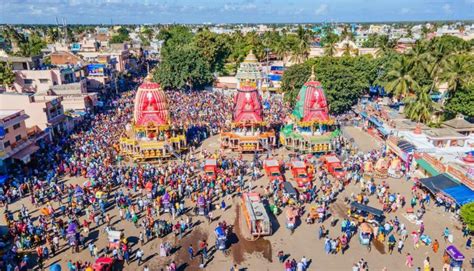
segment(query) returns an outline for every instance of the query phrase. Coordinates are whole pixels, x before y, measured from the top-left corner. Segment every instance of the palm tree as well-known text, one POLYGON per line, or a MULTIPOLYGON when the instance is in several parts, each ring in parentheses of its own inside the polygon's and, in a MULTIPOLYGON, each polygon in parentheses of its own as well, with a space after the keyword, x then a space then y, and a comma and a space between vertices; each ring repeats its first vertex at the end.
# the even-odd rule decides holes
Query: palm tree
POLYGON ((412 72, 414 63, 405 56, 400 56, 394 63, 391 70, 387 74, 387 83, 385 83, 385 89, 390 93, 391 93, 398 98, 401 99, 405 97, 409 94, 413 93, 414 89, 418 87, 418 85, 412 76, 412 72))
POLYGON ((395 46, 396 45, 395 41, 388 39, 390 38, 386 35, 382 35, 384 36, 379 36, 378 41, 378 46, 377 55, 378 57, 386 55, 391 53, 394 52, 395 46))
POLYGON ((344 56, 348 56, 357 55, 358 53, 358 49, 352 46, 348 39, 346 40, 343 45, 342 49, 343 53, 344 56))
POLYGON ((11 86, 12 86, 15 80, 15 73, 13 72, 11 63, 5 62, 0 62, 0 86, 7 88, 11 86))
POLYGON ((409 50, 407 54, 414 63, 414 68, 420 68, 423 70, 427 70, 427 60, 429 56, 426 45, 422 42, 420 41, 416 41, 415 45, 409 50))
POLYGON ((286 42, 286 38, 282 37, 281 40, 276 43, 273 49, 273 51, 279 59, 284 60, 286 56, 287 56, 290 49, 290 47, 287 41, 286 42))
POLYGON ((55 27, 49 27, 46 34, 48 42, 53 43, 54 43, 59 40, 60 34, 57 28, 55 27))
POLYGON ((292 50, 292 58, 291 56, 292 61, 298 64, 304 62, 307 58, 309 55, 309 45, 303 41, 301 40, 300 39, 299 43, 294 46, 292 50))
POLYGON ((346 24, 343 28, 343 29, 340 36, 340 41, 349 40, 354 40, 354 33, 353 33, 350 31, 348 26, 346 24))
POLYGON ((404 112, 407 117, 412 120, 417 122, 428 123, 431 119, 432 113, 434 109, 433 102, 429 94, 430 90, 430 86, 427 86, 423 88, 417 88, 416 95, 411 95, 405 99, 405 107, 404 112))
POLYGON ((324 48, 324 54, 327 56, 331 56, 331 57, 335 55, 336 53, 337 47, 336 49, 336 44, 333 42, 329 43, 327 43, 324 48))
POLYGON ((439 77, 439 81, 443 82, 447 82, 448 86, 448 91, 452 94, 458 90, 461 85, 466 85, 474 80, 474 58, 469 55, 461 54, 463 55, 452 55, 448 57, 443 67, 443 71, 439 77))

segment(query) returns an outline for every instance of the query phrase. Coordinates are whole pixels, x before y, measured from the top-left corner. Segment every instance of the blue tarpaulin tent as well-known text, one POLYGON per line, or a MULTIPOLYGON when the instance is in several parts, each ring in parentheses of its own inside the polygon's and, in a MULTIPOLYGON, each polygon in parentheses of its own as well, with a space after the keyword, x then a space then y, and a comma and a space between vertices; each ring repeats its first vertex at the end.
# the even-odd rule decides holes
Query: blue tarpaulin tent
POLYGON ((369 118, 369 121, 373 123, 374 125, 379 126, 383 126, 383 123, 379 121, 376 117, 372 116, 369 118))
POLYGON ((384 136, 388 136, 389 134, 389 132, 382 126, 378 126, 377 128, 380 133, 384 136))
POLYGON ((8 178, 8 176, 6 175, 0 175, 0 186, 4 185, 6 181, 8 178))
POLYGON ((426 178, 420 179, 420 183, 429 190, 432 194, 437 194, 435 193, 441 192, 449 188, 460 186, 460 184, 448 176, 450 175, 444 174, 440 174, 438 175, 426 178))
POLYGON ((466 186, 464 185, 460 185, 458 186, 450 187, 443 190, 442 189, 443 193, 447 195, 457 202, 460 205, 464 205, 471 202, 474 202, 474 191, 473 191, 466 186))

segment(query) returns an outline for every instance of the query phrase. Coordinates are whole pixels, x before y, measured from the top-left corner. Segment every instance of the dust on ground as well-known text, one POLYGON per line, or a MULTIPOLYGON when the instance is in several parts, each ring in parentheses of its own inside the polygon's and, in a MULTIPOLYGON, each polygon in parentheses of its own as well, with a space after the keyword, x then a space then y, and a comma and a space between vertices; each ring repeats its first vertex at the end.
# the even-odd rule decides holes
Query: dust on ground
POLYGON ((254 241, 249 240, 245 237, 245 233, 242 232, 240 217, 240 206, 236 206, 236 215, 234 223, 234 233, 230 240, 233 244, 231 248, 232 255, 233 259, 236 264, 242 264, 245 260, 245 254, 261 253, 264 258, 270 262, 272 262, 272 250, 271 241, 260 238, 254 241))

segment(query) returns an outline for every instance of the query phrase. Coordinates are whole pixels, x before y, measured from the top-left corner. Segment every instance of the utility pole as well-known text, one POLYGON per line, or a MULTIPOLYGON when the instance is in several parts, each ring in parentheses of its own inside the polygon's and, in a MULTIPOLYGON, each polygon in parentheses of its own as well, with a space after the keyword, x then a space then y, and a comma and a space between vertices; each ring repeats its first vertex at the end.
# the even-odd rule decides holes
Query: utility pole
POLYGON ((269 56, 270 48, 266 47, 268 48, 265 48, 266 56, 266 68, 265 81, 267 88, 267 98, 269 98, 269 78, 268 80, 269 72, 269 56))

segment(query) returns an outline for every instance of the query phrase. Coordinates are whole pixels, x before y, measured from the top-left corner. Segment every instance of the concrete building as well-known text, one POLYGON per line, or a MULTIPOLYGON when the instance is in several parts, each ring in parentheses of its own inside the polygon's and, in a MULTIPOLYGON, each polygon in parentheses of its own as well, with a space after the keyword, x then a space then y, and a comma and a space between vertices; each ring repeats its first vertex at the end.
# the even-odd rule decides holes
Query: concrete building
POLYGON ((28 135, 28 131, 25 122, 29 117, 24 110, 0 110, 0 172, 5 173, 8 166, 15 160, 19 160, 26 163, 30 160, 30 156, 39 149, 34 140, 30 139, 28 135))
POLYGON ((51 64, 54 65, 58 66, 69 65, 80 65, 84 64, 84 61, 78 56, 70 52, 66 51, 57 51, 50 54, 51 64))
POLYGON ((46 92, 40 92, 35 95, 38 96, 60 96, 63 98, 62 103, 65 112, 93 112, 98 100, 97 93, 87 93, 87 83, 85 79, 79 82, 75 83, 54 86, 46 92))
POLYGON ((28 70, 39 69, 39 68, 41 64, 41 57, 39 56, 32 57, 28 57, 8 56, 4 56, 0 57, 0 62, 7 62, 11 63, 13 71, 22 70, 28 70))
POLYGON ((42 130, 48 131, 52 136, 67 131, 66 118, 64 114, 64 109, 62 103, 64 97, 56 96, 39 96, 23 93, 4 93, 0 95, 0 109, 4 110, 23 109, 30 117, 26 121, 26 127, 32 127, 37 126, 42 130))
POLYGON ((7 92, 30 93, 35 93, 39 91, 47 91, 53 86, 80 82, 85 74, 81 66, 73 66, 71 65, 63 67, 45 68, 41 67, 39 59, 34 58, 10 57, 1 58, 0 61, 7 61, 12 63, 15 76, 15 80, 12 87, 7 88, 7 92))

